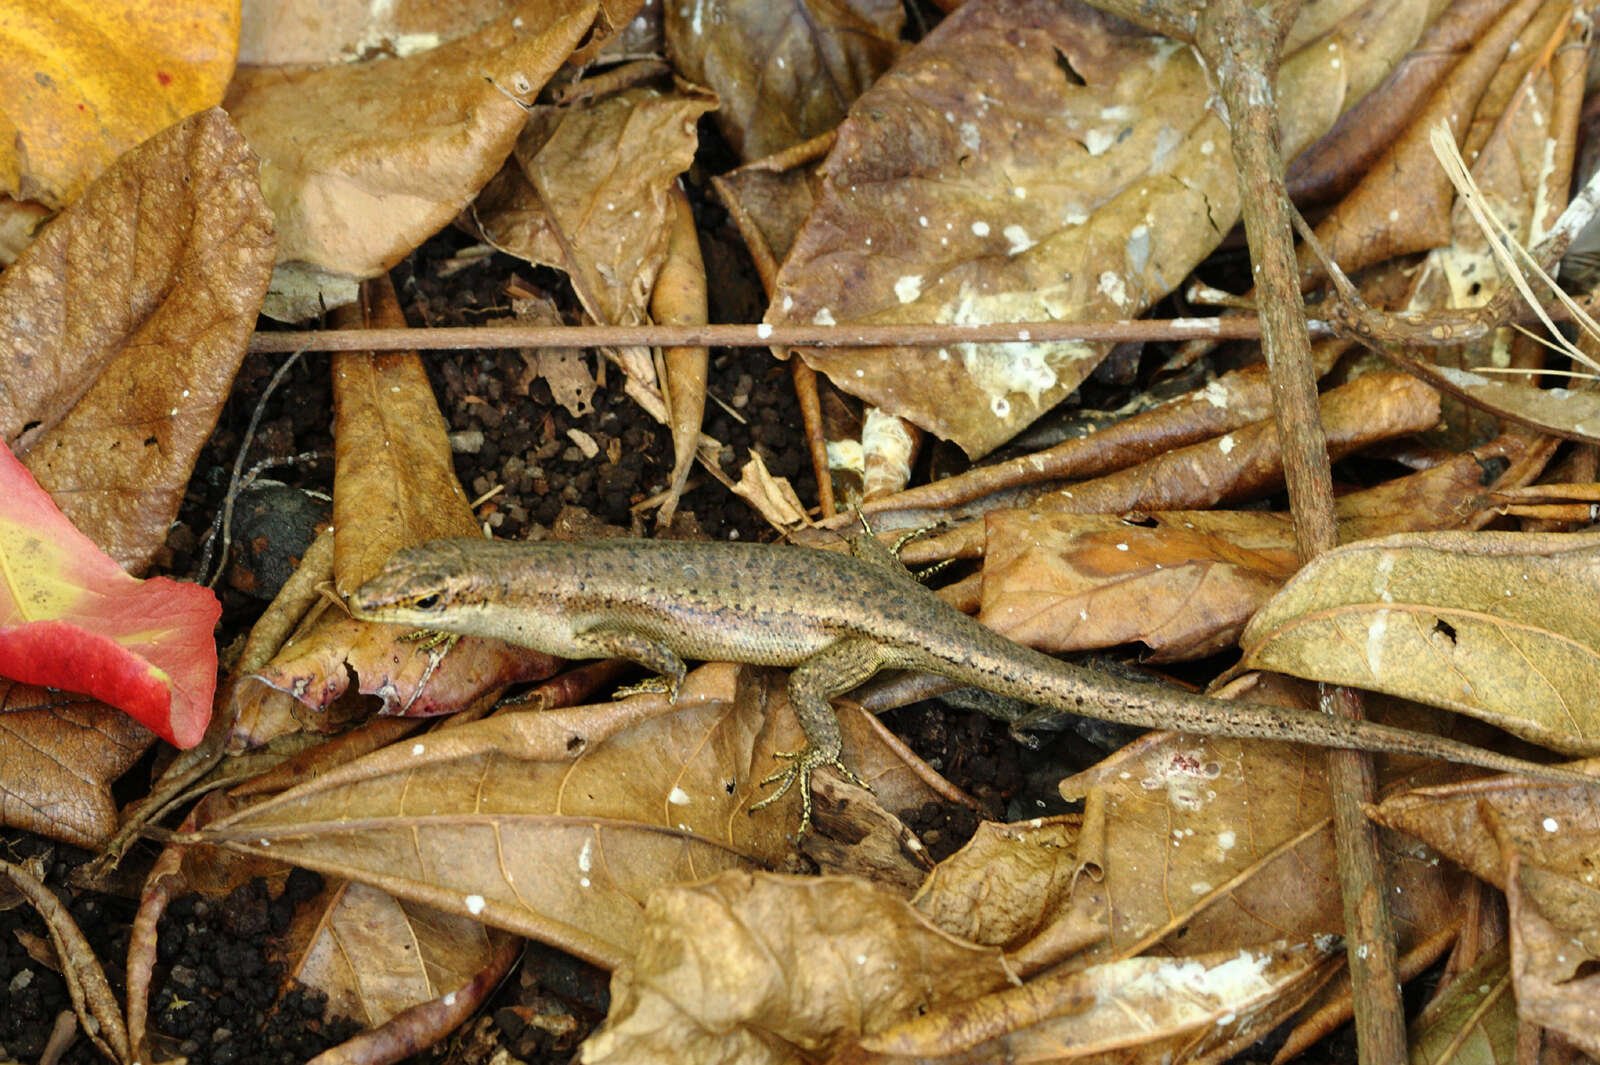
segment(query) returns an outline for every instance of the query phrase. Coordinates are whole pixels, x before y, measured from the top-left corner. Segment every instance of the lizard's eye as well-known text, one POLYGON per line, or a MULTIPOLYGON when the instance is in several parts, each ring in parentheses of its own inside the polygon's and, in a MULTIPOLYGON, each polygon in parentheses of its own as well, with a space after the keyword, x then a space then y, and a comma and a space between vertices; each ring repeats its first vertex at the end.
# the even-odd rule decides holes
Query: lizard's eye
POLYGON ((411 603, 416 609, 425 610, 431 610, 440 605, 440 597, 436 592, 416 599, 411 603))

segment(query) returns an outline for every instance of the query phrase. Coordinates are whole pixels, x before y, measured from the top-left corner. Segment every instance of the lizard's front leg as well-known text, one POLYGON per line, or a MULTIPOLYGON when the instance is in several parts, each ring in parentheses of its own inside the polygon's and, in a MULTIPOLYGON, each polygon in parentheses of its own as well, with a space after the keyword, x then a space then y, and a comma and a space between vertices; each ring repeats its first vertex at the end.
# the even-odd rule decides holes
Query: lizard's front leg
POLYGON ((834 696, 850 690, 871 678, 883 665, 880 646, 868 636, 844 637, 801 663, 791 671, 787 691, 808 742, 802 751, 779 753, 779 757, 789 759, 791 763, 763 780, 762 785, 778 783, 777 791, 750 807, 753 812, 777 801, 793 786, 798 786, 803 809, 798 836, 803 837, 811 825, 810 777, 816 769, 830 765, 856 784, 867 785, 840 760, 842 745, 839 723, 831 702, 834 696))
POLYGON ((686 667, 682 659, 664 644, 629 630, 602 627, 575 634, 576 642, 584 647, 586 656, 597 658, 626 658, 651 671, 656 676, 640 684, 619 689, 614 695, 618 698, 642 692, 663 691, 675 702, 678 690, 686 674, 686 667))

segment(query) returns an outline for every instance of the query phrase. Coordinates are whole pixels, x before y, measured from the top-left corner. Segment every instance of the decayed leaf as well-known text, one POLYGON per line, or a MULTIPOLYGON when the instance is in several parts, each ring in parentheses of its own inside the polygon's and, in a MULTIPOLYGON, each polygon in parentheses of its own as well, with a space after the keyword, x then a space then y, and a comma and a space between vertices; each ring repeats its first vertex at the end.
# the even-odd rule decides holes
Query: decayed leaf
MULTIPOLYGON (((355 279, 377 276, 455 216, 503 163, 524 123, 525 108, 594 21, 594 3, 552 4, 529 0, 473 33, 408 58, 331 66, 303 74, 266 70, 240 73, 230 93, 229 110, 262 160, 261 187, 279 226, 278 261, 355 279)), ((269 300, 267 312, 295 320, 324 309, 269 300)))
MULTIPOLYGON (((479 535, 479 530, 468 499, 455 475, 446 424, 419 356, 415 352, 355 353, 337 353, 332 362, 337 470, 334 501, 336 590, 343 597, 377 574, 395 551, 434 539, 479 535)), ((335 312, 334 325, 345 329, 405 327, 405 319, 391 281, 383 276, 366 286, 363 303, 335 312)))
POLYGON ((0 194, 57 210, 78 198, 87 184, 124 152, 185 117, 219 103, 233 68, 239 30, 238 0, 159 0, 108 5, 89 0, 8 0, 0 34, 0 100, 6 101, 0 119, 0 194))
MULTIPOLYGON (((792 791, 772 806, 750 814, 762 780, 781 763, 774 752, 796 749, 802 737, 773 677, 755 681, 750 671, 719 664, 690 673, 674 705, 656 694, 576 709, 510 713, 387 747, 207 829, 200 838, 367 883, 402 898, 540 939, 604 966, 617 966, 635 951, 643 899, 656 884, 700 878, 718 870, 776 863, 789 853, 800 808, 792 791)), ((858 712, 842 714, 846 759, 888 803, 907 809, 934 797, 901 755, 883 744, 875 720, 858 712)))
POLYGON ((514 158, 485 191, 471 213, 484 234, 497 247, 528 260, 567 271, 581 302, 596 322, 635 325, 646 320, 648 300, 667 252, 671 185, 690 164, 698 142, 695 126, 699 117, 716 106, 715 95, 681 85, 668 92, 642 86, 576 107, 534 107, 515 147, 514 158))
POLYGON ((117 828, 117 809, 110 792, 111 783, 126 771, 154 741, 154 735, 126 714, 98 702, 65 693, 0 681, 0 764, 6 768, 0 776, 0 823, 87 848, 99 847, 117 828))
MULTIPOLYGON (((1096 958, 1124 958, 1156 946, 1186 954, 1220 950, 1283 936, 1302 938, 1341 933, 1343 922, 1323 753, 1307 747, 1166 733, 1148 735, 1061 785, 1063 798, 1086 800, 1085 821, 1100 828, 1081 837, 1079 860, 1093 862, 1101 874, 1097 882, 1080 876, 1073 891, 1103 895, 1110 935, 1090 950, 1096 958)), ((1385 837, 1382 842, 1398 890, 1392 900, 1403 949, 1448 925, 1453 917, 1455 876, 1399 837, 1385 837)), ((1271 699, 1305 706, 1304 694, 1279 692, 1271 699)))
MULTIPOLYGON (((822 170, 822 191, 780 274, 767 321, 774 323, 976 323, 1132 317, 1171 289, 1215 245, 1238 217, 1238 184, 1230 165, 1226 125, 1209 103, 1211 89, 1192 52, 1167 38, 1130 33, 1124 24, 1078 3, 1007 0, 968 6, 948 17, 854 105, 822 170)), ((944 351, 818 348, 801 354, 840 387, 959 444, 972 455, 985 453, 1073 390, 1108 350, 1108 344, 955 345, 944 351)), ((1374 5, 1309 41, 1302 36, 1279 72, 1285 155, 1291 156, 1320 133, 1412 45, 1425 20, 1424 4, 1374 5)), ((1334 19, 1351 8, 1319 8, 1314 19, 1334 19)))
POLYGON ((360 883, 342 883, 326 893, 321 905, 301 907, 289 932, 290 974, 304 984, 329 994, 328 1014, 353 1018, 369 1028, 387 1022, 399 1012, 466 986, 513 936, 467 918, 444 913, 393 897, 360 883))
POLYGON ((271 222, 257 186, 255 160, 223 112, 212 109, 172 126, 125 155, 52 223, 0 279, 0 433, 76 525, 127 568, 139 571, 163 542, 179 507, 196 457, 214 425, 255 323, 274 253, 271 222))
POLYGON ((1590 789, 1505 778, 1430 788, 1386 799, 1368 813, 1378 824, 1410 834, 1486 882, 1507 891, 1509 858, 1517 853, 1546 870, 1568 877, 1585 878, 1592 873, 1594 855, 1600 847, 1600 809, 1590 789))
POLYGON ((723 102, 716 115, 719 126, 741 159, 750 160, 781 151, 834 128, 855 98, 889 67, 900 49, 899 38, 904 22, 904 7, 892 0, 784 0, 774 3, 745 3, 714 0, 693 5, 664 4, 666 38, 669 56, 682 77, 714 90, 723 102))
POLYGON ((961 850, 935 867, 913 899, 912 904, 942 930, 976 943, 1004 948, 1012 964, 1024 975, 1060 961, 1106 935, 1105 912, 1100 899, 1067 898, 1078 875, 1085 872, 1079 836, 1081 818, 1073 817, 1014 824, 982 823, 973 838, 961 850))
POLYGON ((216 679, 216 652, 212 632, 222 610, 215 596, 206 588, 161 577, 142 582, 130 576, 67 520, 9 451, 0 446, 0 678, 82 692, 117 707, 180 748, 195 745, 206 731, 216 679))
POLYGON ((1517 1013, 1525 1021, 1552 1029, 1589 1055, 1600 1055, 1600 975, 1595 971, 1600 955, 1600 892, 1592 884, 1592 869, 1580 880, 1554 874, 1513 858, 1506 893, 1511 915, 1512 972, 1515 984, 1517 1013))
POLYGON ((1233 948, 1182 958, 1136 958, 1094 966, 1082 971, 1043 977, 1020 988, 999 991, 977 1001, 929 1013, 861 1041, 873 1062, 984 1061, 1026 1061, 1113 1056, 1117 1059, 1175 1062, 1224 1060, 1266 1034, 1308 998, 1334 972, 1340 958, 1336 939, 1322 937, 1310 943, 1273 941, 1248 949, 1233 948))
POLYGON ((1591 606, 1600 590, 1600 536, 1497 533, 1434 533, 1396 536, 1343 547, 1324 554, 1299 573, 1249 624, 1242 639, 1246 665, 1334 683, 1388 692, 1476 716, 1529 739, 1567 752, 1600 752, 1600 720, 1591 698, 1600 682, 1600 625, 1591 606))
POLYGON ((665 1060, 689 1063, 736 1061, 749 1064, 827 1060, 848 1044, 927 1009, 961 1003, 1011 985, 1015 978, 998 949, 967 943, 934 928, 900 897, 844 878, 795 878, 730 872, 700 884, 657 890, 647 903, 635 958, 613 978, 612 1007, 605 1026, 585 1043, 581 1060, 586 1063, 665 1060))
POLYGON ((1492 1065, 1516 1059, 1517 1000, 1512 992, 1507 945, 1503 941, 1484 954, 1473 966, 1457 975, 1410 1025, 1410 1062, 1417 1065, 1492 1065))

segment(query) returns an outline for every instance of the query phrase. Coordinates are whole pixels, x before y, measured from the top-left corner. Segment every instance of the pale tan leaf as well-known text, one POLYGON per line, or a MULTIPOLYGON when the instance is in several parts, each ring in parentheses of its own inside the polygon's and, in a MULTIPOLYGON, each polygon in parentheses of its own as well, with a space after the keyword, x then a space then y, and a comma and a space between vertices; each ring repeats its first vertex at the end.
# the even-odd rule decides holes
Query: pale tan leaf
MULTIPOLYGON (((1343 923, 1323 752, 1300 746, 1161 733, 1148 735, 1060 785, 1065 799, 1086 798, 1085 820, 1101 827, 1080 839, 1080 860, 1096 862, 1101 878, 1080 877, 1073 891, 1103 895, 1110 935, 1090 951, 1098 958, 1120 958, 1143 952, 1158 943, 1186 955, 1286 936, 1302 938, 1341 932, 1343 923)), ((1392 901, 1403 950, 1449 923, 1454 905, 1452 874, 1397 836, 1381 840, 1399 890, 1392 901)), ((1308 700, 1296 684, 1262 683, 1254 701, 1306 707, 1308 700)))
POLYGON ((1600 536, 1499 533, 1434 533, 1398 536, 1346 546, 1324 554, 1294 578, 1249 624, 1241 641, 1247 665, 1323 681, 1388 692, 1473 715, 1539 743, 1569 752, 1600 752, 1600 721, 1592 697, 1600 681, 1600 618, 1591 607, 1600 591, 1600 536))
POLYGON ((998 991, 980 1000, 929 1013, 861 1041, 877 1062, 923 1062, 945 1058, 961 1061, 1093 1060, 1102 1055, 1116 1060, 1153 1063, 1223 1060, 1265 1034, 1301 1004, 1332 974, 1340 958, 1336 939, 1324 938, 1308 943, 1273 941, 1254 948, 1233 948, 1185 958, 1135 958, 1040 978, 1020 988, 998 991))
POLYGON ((141 571, 165 538, 182 500, 196 457, 215 424, 254 326, 274 255, 272 224, 257 184, 257 162, 223 111, 214 109, 191 116, 127 153, 51 224, 0 278, 0 434, 77 527, 130 570, 141 571))
POLYGON ((702 883, 657 891, 647 905, 636 958, 614 978, 612 1009, 605 1026, 586 1042, 581 1058, 587 1064, 637 1061, 777 1063, 827 1059, 852 1041, 928 1009, 957 1004, 1008 986, 1015 980, 998 949, 967 943, 934 928, 900 897, 845 878, 797 878, 731 872, 702 883))
POLYGON ((1078 874, 1097 875, 1081 863, 1078 835, 1082 819, 1076 816, 1008 825, 985 821, 964 848, 935 867, 911 903, 939 928, 973 942, 1002 947, 1022 974, 1048 966, 1106 935, 1104 908, 1072 904, 1082 897, 1067 898, 1078 874))
MULTIPOLYGON (((525 108, 594 21, 595 4, 573 4, 569 8, 530 0, 472 33, 407 58, 334 65, 305 74, 271 70, 241 71, 230 91, 229 108, 252 147, 263 160, 260 186, 278 222, 280 263, 306 263, 333 274, 358 279, 377 276, 455 216, 503 163, 524 123, 525 108)), ((276 308, 279 315, 320 308, 276 308)))
MULTIPOLYGON (((339 768, 204 831, 199 838, 368 883, 399 897, 546 941, 609 968, 627 960, 636 948, 643 899, 657 884, 702 878, 719 870, 777 863, 789 854, 800 805, 792 791, 768 809, 748 811, 763 790, 759 782, 782 763, 775 752, 798 748, 802 736, 774 676, 717 664, 690 673, 674 705, 656 694, 582 708, 511 713, 398 743, 339 768)), ((916 807, 934 796, 903 757, 878 738, 876 721, 856 711, 842 714, 846 760, 896 808, 916 807)))
POLYGON ((535 107, 515 147, 514 159, 480 198, 471 216, 493 245, 526 259, 567 271, 581 302, 596 322, 633 325, 645 321, 649 297, 666 256, 669 237, 670 188, 678 175, 688 168, 698 143, 696 121, 716 104, 715 95, 682 84, 666 92, 645 85, 575 107, 535 107))
POLYGON ((328 1014, 352 1018, 370 1027, 384 1023, 403 1010, 454 991, 469 983, 491 960, 510 935, 469 919, 394 898, 365 884, 345 883, 331 891, 321 907, 302 907, 289 933, 292 950, 291 975, 307 986, 323 990, 329 995, 328 1014))

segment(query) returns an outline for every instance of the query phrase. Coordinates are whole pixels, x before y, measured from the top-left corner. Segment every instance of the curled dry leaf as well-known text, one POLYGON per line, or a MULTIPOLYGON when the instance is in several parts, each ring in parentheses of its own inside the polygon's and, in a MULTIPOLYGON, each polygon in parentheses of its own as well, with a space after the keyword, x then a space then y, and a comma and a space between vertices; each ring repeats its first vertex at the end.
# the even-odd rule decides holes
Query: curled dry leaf
POLYGON ((834 128, 860 93, 888 68, 900 50, 900 35, 905 19, 902 5, 891 0, 786 0, 764 3, 744 3, 715 0, 693 5, 664 4, 666 39, 669 57, 682 77, 714 90, 723 102, 716 115, 719 126, 739 157, 748 161, 781 151, 834 128))
POLYGON ((1600 590, 1600 536, 1590 534, 1442 533, 1400 535, 1338 548, 1309 564, 1253 618, 1242 637, 1246 666, 1395 694, 1472 715, 1536 742, 1568 752, 1600 752, 1600 717, 1591 698, 1600 682, 1600 625, 1591 606, 1600 590))
POLYGON ((1594 887, 1592 870, 1580 880, 1568 878, 1525 864, 1521 858, 1512 858, 1507 893, 1511 925, 1511 957, 1517 1012, 1522 1020, 1552 1029, 1589 1055, 1600 1055, 1600 956, 1600 891, 1594 887))
MULTIPOLYGON (((526 107, 592 24, 597 6, 591 3, 552 4, 528 0, 478 30, 423 53, 401 59, 337 65, 311 72, 241 71, 230 93, 229 110, 262 160, 261 187, 279 226, 278 263, 304 265, 321 274, 361 280, 385 271, 459 212, 503 163, 524 123, 526 107)), ((280 298, 269 300, 267 312, 293 321, 324 309, 314 298, 299 306, 280 298)), ((281 267, 275 287, 287 284, 281 267)))
POLYGON ((191 114, 218 104, 232 71, 239 30, 239 5, 203 0, 140 0, 108 6, 91 0, 9 0, 0 31, 0 98, 5 101, 3 124, 8 134, 0 140, 0 196, 58 209, 77 199, 87 184, 127 150, 191 114))
POLYGON ((1080 873, 1094 879, 1098 871, 1086 867, 1080 842, 1081 818, 1076 816, 1012 824, 985 822, 962 849, 932 870, 911 904, 944 931, 976 943, 1001 947, 1021 975, 1043 969, 1101 939, 1106 933, 1104 901, 1087 892, 1068 898, 1080 873))
POLYGON ((295 980, 328 993, 328 1014, 349 1017, 370 1028, 385 1023, 401 1012, 467 986, 515 936, 472 920, 395 898, 364 884, 345 882, 324 893, 319 905, 300 907, 288 934, 289 971, 295 980))
MULTIPOLYGON (((574 709, 511 713, 394 744, 208 828, 198 838, 368 883, 400 897, 546 941, 603 966, 619 965, 636 950, 643 899, 656 884, 700 878, 721 869, 776 864, 789 855, 800 808, 793 792, 753 815, 748 808, 764 791, 758 783, 780 764, 775 752, 796 749, 802 736, 774 676, 717 664, 689 674, 675 704, 656 694, 574 709)), ((846 758, 888 803, 907 809, 933 797, 905 759, 877 738, 876 723, 857 712, 842 715, 846 758)))
POLYGON ((1508 862, 1513 855, 1521 855, 1525 862, 1566 877, 1587 878, 1592 874, 1594 854, 1600 849, 1600 808, 1589 789, 1519 781, 1511 777, 1440 786, 1388 798, 1369 811, 1369 816, 1380 825, 1414 836, 1484 881, 1508 891, 1508 862))
POLYGON ((87 848, 97 847, 113 834, 118 825, 117 808, 111 796, 111 783, 129 769, 154 739, 153 734, 126 714, 96 701, 57 691, 0 681, 0 763, 6 770, 0 777, 0 823, 87 848))
POLYGON ((1103 1056, 1121 1060, 1175 1061, 1223 1061, 1263 1036, 1300 1006, 1336 969, 1342 956, 1332 936, 1305 943, 1271 941, 1250 949, 1234 948, 1179 958, 1136 958, 1093 966, 1078 972, 1051 975, 950 1008, 938 1009, 861 1040, 861 1062, 988 1061, 1091 1060, 1103 1056))
POLYGON ((698 141, 695 125, 701 115, 717 106, 716 96, 685 84, 666 92, 643 85, 574 107, 534 107, 515 145, 514 157, 484 192, 471 213, 478 227, 496 247, 525 259, 566 271, 583 306, 598 323, 635 325, 646 320, 647 304, 670 243, 671 186, 691 163, 698 141))
MULTIPOLYGON (((929 322, 955 324, 1132 317, 1166 293, 1217 244, 1239 215, 1239 196, 1225 124, 1210 105, 1210 86, 1192 51, 1167 38, 1129 32, 1125 24, 1077 2, 1005 0, 967 6, 947 18, 854 104, 824 165, 817 200, 780 273, 766 321, 776 324, 929 322)), ((942 351, 811 348, 802 357, 842 388, 982 455, 1076 388, 1110 348, 1107 344, 953 345, 942 351)), ((1408 49, 1424 23, 1421 4, 1372 5, 1345 23, 1301 35, 1279 71, 1285 154, 1291 156, 1332 124, 1336 116, 1408 49)))
POLYGON ((198 453, 215 423, 253 329, 273 259, 273 230, 257 184, 256 160, 222 111, 214 109, 189 117, 126 154, 50 225, 0 278, 0 438, 12 447, 75 525, 127 568, 138 572, 166 539, 198 453))
POLYGON ((647 904, 635 958, 613 978, 611 1012, 604 1027, 585 1043, 581 1060, 587 1064, 634 1061, 782 1063, 829 1059, 848 1044, 925 1010, 963 1003, 1014 984, 1015 977, 997 948, 968 943, 935 928, 898 896, 843 877, 801 878, 729 872, 702 883, 657 890, 647 904))

